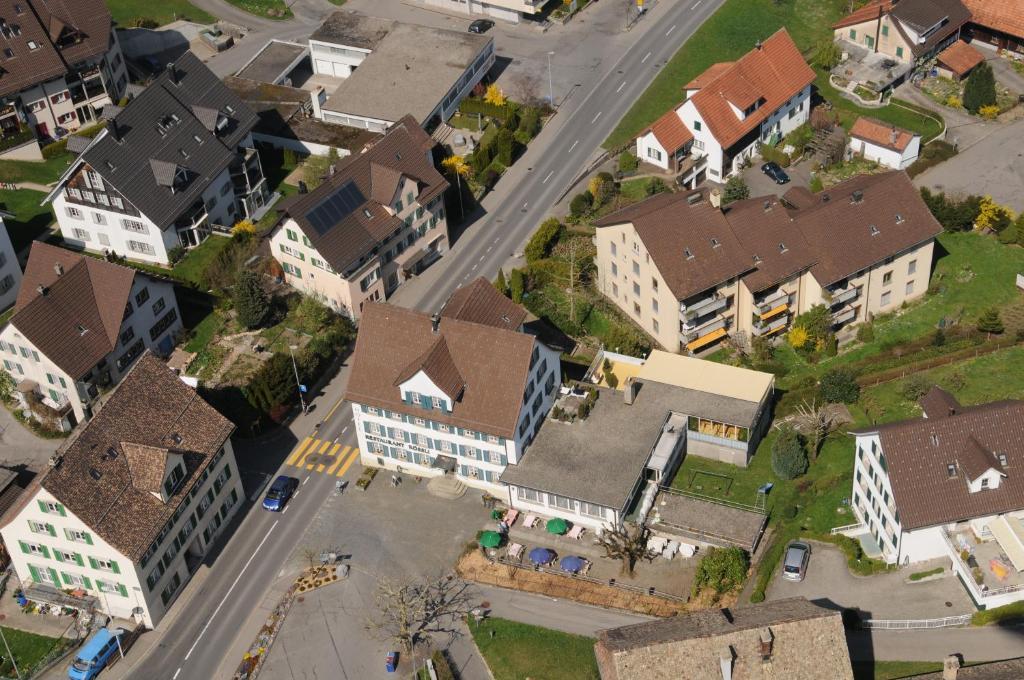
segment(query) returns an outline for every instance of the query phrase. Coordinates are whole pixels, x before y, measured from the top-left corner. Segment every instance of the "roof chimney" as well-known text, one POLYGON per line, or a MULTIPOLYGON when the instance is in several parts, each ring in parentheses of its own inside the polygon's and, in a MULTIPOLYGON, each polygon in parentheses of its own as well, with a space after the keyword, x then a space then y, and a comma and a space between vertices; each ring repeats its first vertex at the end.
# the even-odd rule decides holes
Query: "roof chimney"
POLYGON ((958 672, 961 666, 961 662, 958 655, 950 655, 945 658, 943 663, 942 680, 956 680, 958 676, 958 672))
POLYGON ((63 275, 64 271, 63 265, 59 262, 54 264, 54 270, 57 276, 59 277, 63 275))
POLYGON ((710 191, 709 196, 709 201, 713 208, 721 208, 721 191, 717 188, 715 188, 710 191))
POLYGON ((763 208, 766 213, 772 209, 772 205, 771 200, 766 198, 763 203, 763 208))
POLYGON ((854 190, 851 195, 851 203, 855 204, 860 203, 863 199, 863 191, 859 190, 854 190))
POLYGON ((110 118, 107 122, 106 126, 109 133, 116 142, 120 143, 121 139, 120 130, 115 118, 110 118))
POLYGON ((760 635, 760 650, 762 661, 769 661, 772 655, 773 641, 773 634, 769 627, 762 628, 760 635))
POLYGON ((638 390, 639 385, 638 384, 635 377, 632 376, 627 378, 624 384, 624 403, 627 405, 631 405, 634 403, 638 390))
POLYGON ((757 50, 761 50, 763 46, 761 39, 757 40, 755 44, 755 49, 757 50))
POLYGON ((438 313, 434 313, 431 317, 432 333, 438 333, 439 330, 440 316, 438 313))
POLYGON ((180 85, 179 80, 177 72, 174 63, 167 63, 166 70, 169 76, 170 81, 176 85, 180 85))
POLYGON ((329 165, 328 170, 328 176, 333 176, 336 171, 336 167, 333 163, 329 165))
POLYGON ((890 132, 890 141, 893 145, 896 143, 898 136, 897 128, 893 125, 890 132))

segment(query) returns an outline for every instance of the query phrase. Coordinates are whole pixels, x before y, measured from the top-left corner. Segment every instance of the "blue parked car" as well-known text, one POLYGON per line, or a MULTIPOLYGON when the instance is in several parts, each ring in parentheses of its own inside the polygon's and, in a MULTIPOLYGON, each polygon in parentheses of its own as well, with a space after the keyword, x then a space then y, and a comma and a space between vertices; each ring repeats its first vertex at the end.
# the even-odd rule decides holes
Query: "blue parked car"
POLYGON ((98 631, 80 650, 68 671, 68 679, 73 680, 92 680, 100 673, 114 654, 118 654, 118 640, 123 631, 113 632, 105 628, 98 631))
POLYGON ((298 479, 282 475, 277 477, 271 486, 266 495, 263 502, 263 508, 267 510, 276 512, 283 510, 285 505, 294 494, 300 483, 298 479))

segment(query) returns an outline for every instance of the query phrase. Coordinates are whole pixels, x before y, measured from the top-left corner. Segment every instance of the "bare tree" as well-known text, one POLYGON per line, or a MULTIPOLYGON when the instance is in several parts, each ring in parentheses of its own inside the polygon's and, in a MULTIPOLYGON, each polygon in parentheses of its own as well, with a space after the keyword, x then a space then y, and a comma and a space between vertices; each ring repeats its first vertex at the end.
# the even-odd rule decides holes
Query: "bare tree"
POLYGON ((810 445, 811 459, 816 459, 823 441, 838 425, 834 407, 827 403, 818 404, 813 398, 810 402, 804 401, 798 405, 795 412, 791 417, 791 422, 794 428, 807 439, 810 445))
POLYGON ((472 610, 470 588, 465 582, 449 574, 427 581, 399 580, 378 576, 375 597, 377 616, 368 623, 367 628, 383 639, 400 646, 408 654, 424 636, 437 632, 444 633, 454 636, 458 634, 457 622, 472 610))
POLYGON ((512 89, 523 103, 530 105, 535 105, 540 101, 541 83, 541 79, 537 74, 530 72, 522 72, 517 74, 511 79, 512 83, 512 89))
POLYGON ((659 554, 647 547, 650 531, 645 525, 625 523, 615 526, 607 525, 596 541, 605 551, 607 557, 621 561, 621 573, 631 576, 635 574, 635 566, 641 560, 651 561, 659 554))

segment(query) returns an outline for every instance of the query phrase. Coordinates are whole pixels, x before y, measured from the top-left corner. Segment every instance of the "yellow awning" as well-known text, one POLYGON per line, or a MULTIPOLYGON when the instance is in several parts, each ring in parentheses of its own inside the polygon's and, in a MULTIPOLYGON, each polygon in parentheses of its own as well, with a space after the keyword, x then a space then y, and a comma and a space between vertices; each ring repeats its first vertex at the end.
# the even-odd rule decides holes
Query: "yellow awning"
POLYGON ((716 340, 726 335, 727 332, 725 328, 720 328, 687 344, 687 349, 693 351, 707 345, 716 340))
POLYGON ((787 328, 787 324, 782 324, 776 328, 770 330, 763 335, 768 336, 773 335, 782 331, 787 328))
POLYGON ((784 303, 760 315, 760 319, 764 320, 768 319, 788 310, 788 303, 784 303))
POLYGON ((989 529, 995 537, 999 545, 1008 557, 1017 571, 1024 571, 1024 548, 1019 531, 1015 531, 1010 522, 1019 524, 1019 520, 1001 516, 988 524, 989 529))

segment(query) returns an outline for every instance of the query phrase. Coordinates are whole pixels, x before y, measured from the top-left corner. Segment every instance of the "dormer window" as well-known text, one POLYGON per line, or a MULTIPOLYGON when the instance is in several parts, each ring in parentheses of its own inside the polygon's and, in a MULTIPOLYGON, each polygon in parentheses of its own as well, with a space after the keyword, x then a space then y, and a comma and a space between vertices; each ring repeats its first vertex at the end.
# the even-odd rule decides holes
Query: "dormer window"
POLYGON ((712 248, 716 248, 720 246, 720 242, 715 238, 711 238, 710 240, 712 248))
POLYGON ((875 236, 879 234, 880 232, 876 225, 871 224, 873 225, 869 225, 869 229, 870 233, 871 236, 875 236))
POLYGON ((987 489, 990 485, 990 481, 988 477, 983 477, 980 481, 980 487, 983 489, 987 489))
POLYGON ((694 256, 689 248, 685 248, 684 251, 685 258, 688 260, 693 260, 694 256))
POLYGON ((436 409, 443 410, 445 407, 445 401, 436 397, 432 397, 432 406, 436 409))
POLYGON ((1002 453, 1000 453, 996 455, 1000 465, 1000 466, 1005 467, 1007 466, 1007 458, 1006 454, 1002 453))

